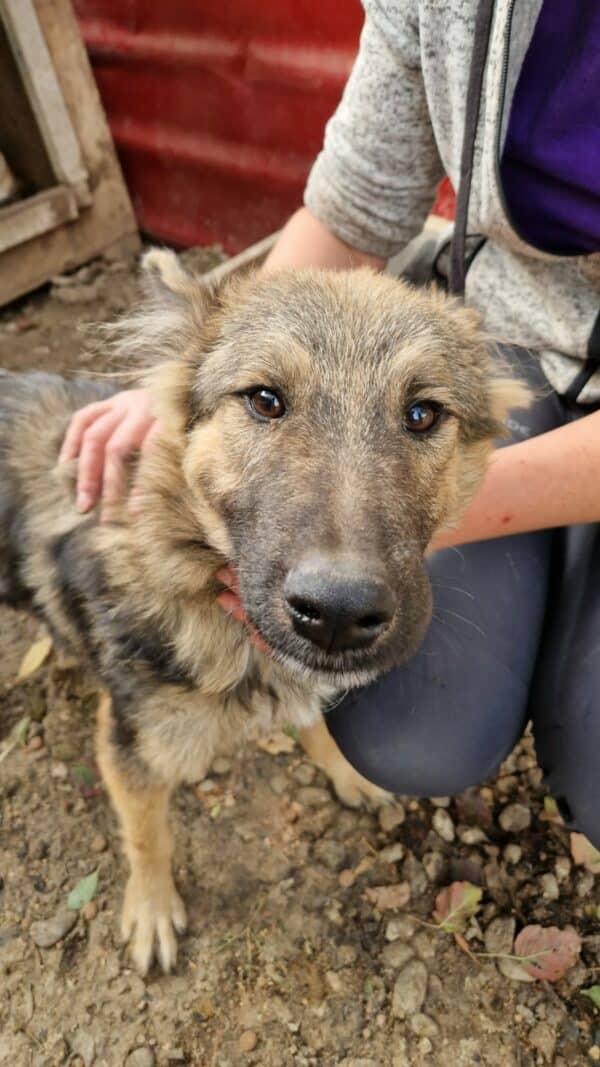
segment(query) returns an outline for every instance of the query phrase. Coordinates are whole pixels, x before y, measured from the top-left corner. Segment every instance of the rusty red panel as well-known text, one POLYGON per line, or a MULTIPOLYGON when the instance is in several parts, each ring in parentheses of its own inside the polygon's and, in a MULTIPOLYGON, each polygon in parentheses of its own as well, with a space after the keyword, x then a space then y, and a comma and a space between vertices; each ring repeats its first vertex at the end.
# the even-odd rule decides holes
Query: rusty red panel
POLYGON ((219 241, 232 253, 279 227, 300 202, 307 171, 322 142, 324 124, 334 110, 353 61, 363 16, 359 0, 217 0, 75 0, 75 6, 140 224, 155 237, 183 246, 219 241))

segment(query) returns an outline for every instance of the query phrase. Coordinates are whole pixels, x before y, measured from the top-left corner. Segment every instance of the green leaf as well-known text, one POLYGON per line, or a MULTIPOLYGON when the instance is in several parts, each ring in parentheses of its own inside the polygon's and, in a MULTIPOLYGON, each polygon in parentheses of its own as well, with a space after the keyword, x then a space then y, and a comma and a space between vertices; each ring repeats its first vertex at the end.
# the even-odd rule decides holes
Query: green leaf
POLYGON ((584 989, 580 989, 580 993, 585 996, 589 998, 593 1002, 596 1007, 600 1008, 600 985, 594 985, 584 989))
POLYGON ((94 787, 97 780, 93 770, 89 767, 82 764, 72 766, 71 770, 72 774, 79 786, 89 789, 94 787))
POLYGON ((28 731, 31 720, 29 716, 26 715, 18 721, 13 730, 13 738, 16 744, 20 746, 24 746, 27 740, 28 731))
POLYGON ((434 916, 439 925, 445 932, 452 934, 463 931, 470 918, 476 914, 479 909, 482 895, 482 889, 466 881, 453 883, 437 895, 434 916))
POLYGON ((78 882, 69 894, 67 902, 68 908, 72 910, 78 910, 93 899, 97 891, 99 877, 98 870, 96 870, 78 882))

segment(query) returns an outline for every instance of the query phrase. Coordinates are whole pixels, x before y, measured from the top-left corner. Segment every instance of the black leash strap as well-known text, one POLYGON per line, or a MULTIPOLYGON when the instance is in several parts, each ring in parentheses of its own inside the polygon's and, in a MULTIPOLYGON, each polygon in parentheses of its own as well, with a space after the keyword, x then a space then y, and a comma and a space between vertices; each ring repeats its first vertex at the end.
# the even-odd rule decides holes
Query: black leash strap
POLYGON ((576 375, 564 396, 567 401, 576 402, 581 392, 595 373, 600 370, 600 311, 596 317, 588 342, 587 351, 587 358, 582 368, 576 375))
POLYGON ((468 210, 471 189, 475 141, 479 117, 482 91, 494 6, 494 0, 480 0, 475 20, 473 49, 470 67, 465 110, 465 123, 461 157, 459 186, 457 196, 455 224, 450 256, 450 272, 449 291, 462 297, 465 291, 466 269, 466 237, 468 210))

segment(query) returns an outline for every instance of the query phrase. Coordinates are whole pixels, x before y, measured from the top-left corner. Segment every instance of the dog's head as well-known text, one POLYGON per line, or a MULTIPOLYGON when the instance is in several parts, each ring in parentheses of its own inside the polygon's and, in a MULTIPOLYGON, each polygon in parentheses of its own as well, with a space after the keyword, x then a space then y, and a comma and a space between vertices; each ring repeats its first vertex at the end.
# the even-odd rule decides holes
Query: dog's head
POLYGON ((148 307, 129 323, 130 346, 171 357, 150 374, 160 416, 172 440, 178 441, 187 496, 205 536, 238 570, 241 599, 250 618, 277 656, 298 672, 310 672, 339 686, 362 682, 414 653, 422 639, 431 612, 431 593, 422 558, 435 532, 457 519, 481 480, 492 443, 502 432, 507 409, 526 403, 526 390, 495 365, 475 314, 433 290, 421 291, 366 269, 340 273, 306 270, 247 275, 211 291, 184 271, 171 253, 154 251, 145 258, 153 292, 148 307))

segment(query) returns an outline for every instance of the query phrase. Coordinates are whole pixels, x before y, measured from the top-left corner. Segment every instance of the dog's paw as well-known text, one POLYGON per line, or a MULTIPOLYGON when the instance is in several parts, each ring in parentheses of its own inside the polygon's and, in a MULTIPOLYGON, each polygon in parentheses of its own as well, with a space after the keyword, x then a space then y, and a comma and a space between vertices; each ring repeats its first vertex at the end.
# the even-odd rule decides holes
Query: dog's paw
POLYGON ((340 753, 340 759, 335 761, 334 765, 327 766, 327 770, 336 794, 342 803, 351 808, 367 807, 373 809, 377 809, 393 801, 393 795, 370 782, 351 766, 340 753))
POLYGON ((121 931, 124 940, 129 942, 131 954, 136 967, 142 975, 146 975, 155 955, 164 972, 168 973, 175 965, 177 954, 177 945, 175 931, 182 932, 186 926, 186 914, 184 905, 170 877, 163 882, 153 884, 132 875, 127 883, 121 921, 121 931))

